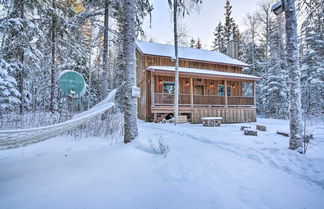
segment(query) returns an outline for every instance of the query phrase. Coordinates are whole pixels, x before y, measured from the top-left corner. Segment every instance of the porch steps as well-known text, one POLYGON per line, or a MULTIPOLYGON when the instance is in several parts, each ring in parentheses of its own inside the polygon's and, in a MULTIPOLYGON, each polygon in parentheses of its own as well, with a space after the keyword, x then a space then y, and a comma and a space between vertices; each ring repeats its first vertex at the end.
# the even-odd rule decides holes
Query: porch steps
POLYGON ((156 115, 155 113, 154 121, 155 123, 159 123, 160 122, 170 114, 171 113, 157 113, 156 115))

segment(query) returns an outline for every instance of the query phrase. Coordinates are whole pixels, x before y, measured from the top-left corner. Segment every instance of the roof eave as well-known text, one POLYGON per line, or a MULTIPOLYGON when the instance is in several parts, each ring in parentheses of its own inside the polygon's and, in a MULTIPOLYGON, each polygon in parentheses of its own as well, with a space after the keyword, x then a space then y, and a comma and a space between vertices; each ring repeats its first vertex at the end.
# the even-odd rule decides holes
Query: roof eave
MULTIPOLYGON (((233 64, 220 62, 216 62, 205 60, 191 59, 183 58, 179 57, 179 59, 191 61, 199 61, 209 63, 224 65, 239 67, 245 68, 243 67, 249 67, 249 65, 245 65, 233 64)), ((172 59, 172 57, 170 56, 161 55, 153 54, 144 53, 139 49, 141 48, 137 47, 142 54, 143 55, 149 56, 153 56, 166 57, 172 59)))
MULTIPOLYGON (((223 75, 207 74, 203 73, 185 72, 179 72, 179 74, 186 75, 197 75, 207 77, 228 78, 240 80, 251 80, 258 81, 262 79, 261 77, 249 77, 239 76, 223 75)), ((147 70, 155 72, 158 72, 168 74, 174 74, 174 71, 166 70, 156 69, 152 67, 148 67, 147 70)), ((245 75, 244 73, 243 75, 245 75)))

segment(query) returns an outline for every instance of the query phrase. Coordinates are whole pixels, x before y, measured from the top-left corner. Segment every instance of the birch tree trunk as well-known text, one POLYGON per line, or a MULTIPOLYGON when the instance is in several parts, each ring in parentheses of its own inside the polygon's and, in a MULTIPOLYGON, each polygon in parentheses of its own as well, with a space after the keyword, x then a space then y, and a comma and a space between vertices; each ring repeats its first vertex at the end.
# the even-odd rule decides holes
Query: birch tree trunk
POLYGON ((104 3, 104 38, 103 43, 104 41, 103 52, 103 66, 102 71, 103 71, 101 79, 101 95, 102 99, 106 98, 108 94, 108 87, 109 89, 108 82, 108 73, 109 69, 108 56, 108 39, 109 21, 109 4, 108 0, 106 0, 104 3))
POLYGON ((179 115, 178 109, 179 103, 178 105, 179 99, 179 73, 178 69, 179 67, 178 48, 178 41, 177 22, 177 16, 178 4, 177 0, 174 0, 173 5, 173 9, 174 27, 174 38, 175 56, 175 87, 174 106, 174 125, 176 125, 178 121, 178 113, 179 115))
POLYGON ((135 86, 136 77, 135 70, 135 0, 123 0, 123 8, 125 16, 124 19, 124 26, 125 30, 123 31, 124 57, 126 64, 126 75, 125 98, 126 98, 124 106, 124 119, 125 123, 124 142, 127 143, 131 142, 138 134, 137 124, 136 105, 136 98, 132 96, 132 87, 135 86))
POLYGON ((302 133, 303 129, 302 126, 301 103, 301 86, 300 81, 301 73, 299 67, 299 53, 298 49, 297 28, 297 24, 295 10, 294 0, 285 0, 285 7, 286 29, 287 55, 287 59, 289 74, 289 105, 290 127, 290 137, 289 148, 293 150, 303 147, 302 133))
POLYGON ((57 77, 56 62, 55 64, 56 58, 56 27, 57 23, 56 16, 55 11, 56 13, 56 1, 54 0, 52 2, 52 8, 53 10, 52 15, 51 42, 51 81, 50 100, 50 111, 53 112, 57 110, 57 96, 58 90, 56 80, 57 82, 57 77))

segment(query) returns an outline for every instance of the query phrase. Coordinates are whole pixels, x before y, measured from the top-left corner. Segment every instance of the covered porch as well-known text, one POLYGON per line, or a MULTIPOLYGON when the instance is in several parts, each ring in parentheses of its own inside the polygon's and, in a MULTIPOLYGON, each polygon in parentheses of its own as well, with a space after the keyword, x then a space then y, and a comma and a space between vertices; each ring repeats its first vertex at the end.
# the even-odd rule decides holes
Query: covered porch
MULTIPOLYGON (((255 81, 261 79, 254 76, 242 74, 222 72, 209 70, 186 68, 179 68, 179 86, 180 90, 179 95, 179 105, 185 107, 255 107, 255 81)), ((151 73, 150 83, 153 84, 150 89, 151 97, 151 107, 172 106, 174 102, 174 67, 158 66, 152 66, 147 68, 151 73)))

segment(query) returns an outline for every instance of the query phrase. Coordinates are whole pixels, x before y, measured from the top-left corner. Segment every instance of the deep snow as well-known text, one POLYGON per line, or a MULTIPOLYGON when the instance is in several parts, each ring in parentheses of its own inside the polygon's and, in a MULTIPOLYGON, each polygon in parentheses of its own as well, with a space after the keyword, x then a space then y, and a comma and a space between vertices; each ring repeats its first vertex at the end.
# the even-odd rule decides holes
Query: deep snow
MULTIPOLYGON (((259 119, 258 123, 267 124, 268 132, 258 132, 258 136, 244 136, 239 124, 230 124, 219 127, 205 127, 201 125, 185 124, 179 125, 146 123, 139 121, 139 136, 135 142, 127 145, 96 138, 76 139, 59 137, 26 147, 0 151, 0 209, 32 209, 43 208, 78 209, 113 208, 164 209, 183 208, 187 209, 258 208, 276 208, 280 209, 299 208, 319 209, 324 207, 324 122, 314 122, 311 127, 316 136, 305 156, 287 149, 289 138, 275 134, 276 130, 288 128, 288 121, 264 119, 259 119), (161 139, 170 149, 166 156, 154 153, 149 144, 150 139, 154 143, 161 139)), ((252 128, 256 124, 251 122, 252 128)))

